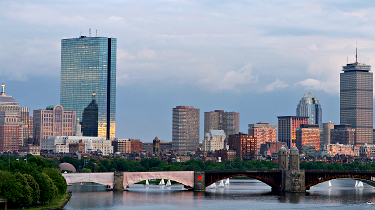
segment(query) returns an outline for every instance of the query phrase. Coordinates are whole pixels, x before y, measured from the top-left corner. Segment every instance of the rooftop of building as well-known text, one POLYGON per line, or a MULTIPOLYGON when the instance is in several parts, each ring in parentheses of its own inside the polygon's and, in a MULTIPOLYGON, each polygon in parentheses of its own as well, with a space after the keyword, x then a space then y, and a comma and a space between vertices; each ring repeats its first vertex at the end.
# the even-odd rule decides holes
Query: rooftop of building
POLYGON ((5 86, 3 82, 2 85, 2 89, 0 97, 0 106, 19 106, 19 103, 11 96, 7 96, 5 93, 5 86))
POLYGON ((207 133, 207 136, 211 137, 216 135, 220 135, 225 136, 224 130, 209 130, 211 131, 207 133))
POLYGON ((344 65, 342 70, 345 72, 356 71, 369 72, 371 70, 371 66, 369 65, 364 64, 356 62, 355 63, 347 64, 345 67, 344 65))

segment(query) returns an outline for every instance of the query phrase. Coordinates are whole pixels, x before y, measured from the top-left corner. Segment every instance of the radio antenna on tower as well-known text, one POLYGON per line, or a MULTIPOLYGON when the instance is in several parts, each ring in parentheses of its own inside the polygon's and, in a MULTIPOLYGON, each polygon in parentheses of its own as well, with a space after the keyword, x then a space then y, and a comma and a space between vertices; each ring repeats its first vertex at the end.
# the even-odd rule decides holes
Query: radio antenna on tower
POLYGON ((96 38, 98 36, 97 29, 96 30, 96 38))
POLYGON ((89 28, 89 37, 91 37, 91 28, 89 28))
POLYGON ((356 44, 356 63, 358 63, 357 60, 357 41, 356 44))

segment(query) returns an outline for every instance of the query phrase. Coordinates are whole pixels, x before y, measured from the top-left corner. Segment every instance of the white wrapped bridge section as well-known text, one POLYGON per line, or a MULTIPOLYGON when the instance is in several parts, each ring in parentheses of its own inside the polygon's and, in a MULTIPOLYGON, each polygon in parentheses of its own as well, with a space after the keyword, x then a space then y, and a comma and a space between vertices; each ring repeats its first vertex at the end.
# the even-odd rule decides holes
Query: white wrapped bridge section
POLYGON ((62 173, 62 174, 66 180, 67 184, 70 184, 82 182, 92 182, 101 184, 105 185, 109 185, 113 190, 114 180, 114 172, 104 172, 100 173, 62 173))
POLYGON ((124 172, 123 175, 123 184, 124 188, 126 188, 131 185, 138 182, 143 180, 156 179, 167 179, 175 181, 190 187, 194 187, 194 171, 159 171, 157 172, 124 172))

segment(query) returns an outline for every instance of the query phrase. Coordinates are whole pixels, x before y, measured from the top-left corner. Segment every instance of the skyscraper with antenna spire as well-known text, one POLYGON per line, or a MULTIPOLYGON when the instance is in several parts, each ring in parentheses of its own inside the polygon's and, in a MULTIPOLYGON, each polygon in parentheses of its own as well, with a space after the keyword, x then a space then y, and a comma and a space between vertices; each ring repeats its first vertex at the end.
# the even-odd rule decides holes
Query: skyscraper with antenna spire
POLYGON ((355 63, 350 63, 343 67, 343 73, 340 73, 340 124, 350 124, 355 130, 355 144, 373 143, 373 74, 371 71, 371 66, 366 64, 358 63, 357 56, 357 46, 356 49, 356 59, 355 63))
MULTIPOLYGON (((105 137, 112 140, 115 138, 116 120, 116 59, 117 39, 105 37, 91 37, 81 36, 77 38, 61 39, 61 82, 60 103, 65 110, 76 111, 77 118, 82 122, 83 114, 85 109, 92 101, 92 93, 96 93, 95 100, 97 105, 96 118, 92 123, 96 123, 95 128, 97 128, 96 132, 91 132, 100 137, 105 137)), ((87 128, 88 124, 83 125, 81 122, 83 132, 87 128)))

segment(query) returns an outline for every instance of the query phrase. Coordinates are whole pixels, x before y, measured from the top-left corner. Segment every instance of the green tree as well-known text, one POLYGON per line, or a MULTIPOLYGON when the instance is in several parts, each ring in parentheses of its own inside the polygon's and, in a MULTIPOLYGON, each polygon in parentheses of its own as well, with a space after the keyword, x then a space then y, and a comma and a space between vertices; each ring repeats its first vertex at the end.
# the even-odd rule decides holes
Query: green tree
POLYGON ((21 206, 26 206, 32 204, 33 199, 32 194, 32 189, 29 185, 26 177, 22 174, 18 172, 14 174, 15 177, 18 182, 22 184, 21 185, 22 193, 21 193, 19 201, 16 203, 19 204, 21 206))
POLYGON ((45 173, 53 180, 53 182, 58 189, 58 193, 61 194, 67 193, 66 192, 67 188, 67 184, 65 179, 60 172, 56 169, 48 168, 44 168, 43 171, 45 173))
POLYGON ((24 174, 25 178, 26 178, 28 183, 31 188, 32 202, 34 204, 38 202, 40 197, 40 192, 38 183, 36 182, 32 176, 28 174, 24 174))
POLYGON ((47 173, 42 172, 42 177, 43 175, 45 179, 50 191, 50 193, 48 201, 50 201, 55 198, 58 194, 58 189, 51 178, 46 174, 47 173))
POLYGON ((48 203, 48 202, 51 198, 51 190, 48 183, 47 182, 46 178, 40 173, 39 172, 31 174, 36 182, 38 183, 39 187, 40 196, 39 201, 42 203, 48 203))
POLYGON ((4 171, 0 171, 0 178, 1 176, 0 183, 0 197, 7 199, 15 203, 22 203, 23 195, 23 188, 21 182, 16 179, 15 175, 10 172, 4 171))

